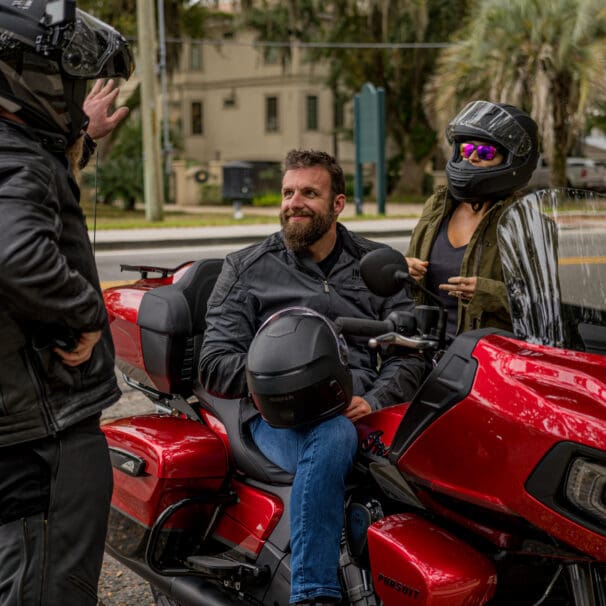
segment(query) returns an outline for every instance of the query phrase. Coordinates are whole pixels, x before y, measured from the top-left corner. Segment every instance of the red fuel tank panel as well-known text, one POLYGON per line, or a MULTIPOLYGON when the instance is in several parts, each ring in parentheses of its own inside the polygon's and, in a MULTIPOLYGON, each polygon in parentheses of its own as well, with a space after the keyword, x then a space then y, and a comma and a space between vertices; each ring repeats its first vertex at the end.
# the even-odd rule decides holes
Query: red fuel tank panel
POLYGON ((496 573, 492 564, 486 557, 456 537, 420 517, 410 514, 395 514, 382 519, 372 525, 367 533, 374 587, 385 606, 396 606, 409 603, 421 606, 482 606, 493 596, 496 588, 496 573))

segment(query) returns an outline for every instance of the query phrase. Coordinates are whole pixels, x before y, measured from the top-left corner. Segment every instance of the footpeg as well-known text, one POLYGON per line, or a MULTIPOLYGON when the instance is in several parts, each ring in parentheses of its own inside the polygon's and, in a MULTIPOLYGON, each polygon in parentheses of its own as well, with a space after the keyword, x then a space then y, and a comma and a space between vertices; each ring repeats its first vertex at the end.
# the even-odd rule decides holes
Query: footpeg
POLYGON ((267 566, 260 567, 253 564, 218 557, 206 556, 189 556, 186 561, 187 566, 193 571, 203 576, 215 578, 223 581, 224 585, 239 588, 240 583, 253 582, 260 582, 264 581, 269 573, 269 570, 267 566))

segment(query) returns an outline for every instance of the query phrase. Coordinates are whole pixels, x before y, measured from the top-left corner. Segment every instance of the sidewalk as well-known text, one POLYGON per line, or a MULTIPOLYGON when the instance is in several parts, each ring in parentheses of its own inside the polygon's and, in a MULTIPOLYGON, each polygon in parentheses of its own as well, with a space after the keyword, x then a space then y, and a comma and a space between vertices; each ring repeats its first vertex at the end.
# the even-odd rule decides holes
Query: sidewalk
MULTIPOLYGON (((96 251, 145 248, 216 245, 221 244, 244 244, 259 241, 280 229, 276 219, 276 223, 217 226, 150 228, 120 230, 98 230, 96 235, 90 234, 91 241, 94 237, 96 251)), ((387 207, 387 212, 395 215, 400 214, 415 215, 410 218, 385 218, 366 220, 350 220, 355 214, 354 204, 348 204, 345 211, 340 217, 340 221, 349 229, 369 238, 409 236, 417 222, 421 209, 421 205, 392 205, 387 207)), ((277 216, 278 208, 258 208, 244 207, 244 214, 277 216)), ((185 213, 200 214, 210 211, 208 207, 177 207, 185 213)), ((364 209, 365 213, 377 212, 368 202, 364 209)), ((232 210, 228 207, 221 207, 221 211, 231 214, 232 210)), ((213 207, 213 213, 218 210, 213 207)))

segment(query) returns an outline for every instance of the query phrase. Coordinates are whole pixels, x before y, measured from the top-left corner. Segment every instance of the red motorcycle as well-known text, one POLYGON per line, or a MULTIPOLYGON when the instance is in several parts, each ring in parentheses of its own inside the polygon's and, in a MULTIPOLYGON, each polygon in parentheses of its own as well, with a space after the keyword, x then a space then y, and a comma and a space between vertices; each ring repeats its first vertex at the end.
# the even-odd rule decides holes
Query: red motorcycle
MULTIPOLYGON (((341 328, 370 336, 369 347, 389 345, 426 351, 436 362, 412 401, 372 413, 358 422, 359 453, 348 491, 340 564, 344 603, 353 606, 435 605, 448 606, 550 604, 584 606, 606 606, 606 237, 606 198, 586 192, 548 189, 518 200, 500 219, 499 240, 514 327, 513 333, 484 329, 462 334, 444 350, 442 310, 432 305, 373 324, 340 320, 341 328)), ((103 426, 111 451, 115 483, 107 544, 107 552, 151 583, 158 604, 190 606, 239 604, 286 606, 290 592, 289 518, 290 476, 263 457, 239 422, 241 400, 217 400, 196 383, 196 360, 203 334, 206 301, 223 261, 203 260, 172 270, 138 266, 140 281, 104 291, 119 363, 127 381, 158 403, 158 414, 121 419, 103 426)), ((362 272, 370 287, 385 291, 412 286, 403 257, 395 251, 376 251, 364 260, 362 272)))

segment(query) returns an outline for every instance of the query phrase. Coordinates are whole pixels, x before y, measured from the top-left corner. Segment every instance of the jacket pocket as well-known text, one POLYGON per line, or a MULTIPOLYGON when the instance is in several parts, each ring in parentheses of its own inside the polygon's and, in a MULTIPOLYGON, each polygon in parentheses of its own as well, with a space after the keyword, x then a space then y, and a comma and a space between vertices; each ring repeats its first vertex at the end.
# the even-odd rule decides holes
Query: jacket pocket
POLYGON ((67 389, 69 391, 78 389, 81 384, 81 367, 71 367, 64 364, 59 356, 50 348, 50 347, 39 350, 34 350, 34 354, 40 368, 42 377, 45 377, 45 381, 51 389, 56 388, 67 389))
POLYGON ((20 329, 6 313, 0 313, 0 415, 7 417, 11 415, 19 414, 31 409, 32 405, 40 400, 40 389, 35 371, 28 357, 26 339, 20 329))
POLYGON ((84 390, 97 387, 101 383, 115 376, 114 355, 113 344, 104 333, 101 339, 95 346, 89 360, 77 367, 79 374, 79 384, 84 390))
POLYGON ((375 309, 373 305, 373 297, 368 288, 361 280, 347 279, 340 284, 338 292, 349 308, 349 311, 345 308, 338 310, 339 315, 359 316, 361 308, 368 316, 375 316, 379 310, 375 309))

